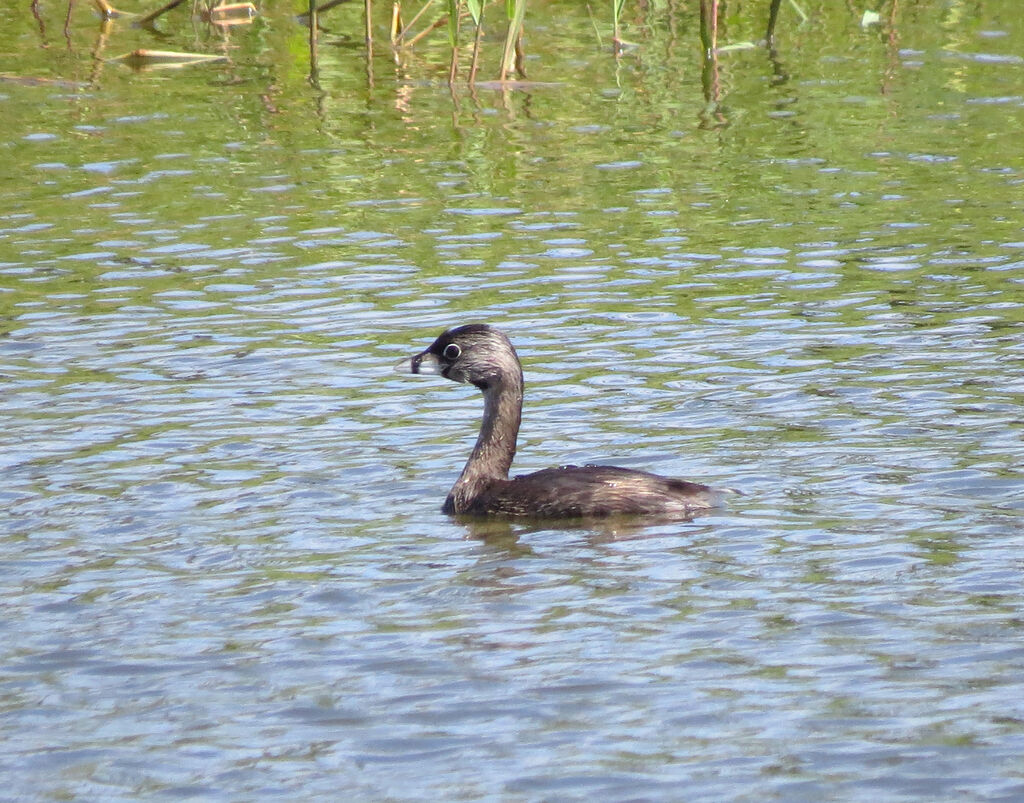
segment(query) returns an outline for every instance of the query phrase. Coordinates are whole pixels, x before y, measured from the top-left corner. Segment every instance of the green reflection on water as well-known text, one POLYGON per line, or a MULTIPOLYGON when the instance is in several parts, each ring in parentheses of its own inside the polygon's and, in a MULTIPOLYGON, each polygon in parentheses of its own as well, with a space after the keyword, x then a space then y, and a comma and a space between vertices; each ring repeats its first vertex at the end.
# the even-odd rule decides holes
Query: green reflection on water
MULTIPOLYGON (((568 349, 598 333, 620 367, 637 361, 656 396, 638 409, 665 412, 678 403, 679 382, 708 398, 726 372, 753 377, 767 369, 760 339, 793 334, 769 368, 774 375, 807 373, 807 397, 825 393, 840 381, 852 396, 844 412, 882 426, 899 422, 900 394, 935 381, 927 373, 955 359, 958 337, 979 338, 988 357, 935 410, 988 402, 992 370, 1009 364, 997 338, 1020 331, 1021 196, 1021 62, 1024 25, 1012 0, 971 13, 962 4, 918 3, 892 32, 858 29, 841 4, 821 4, 807 25, 783 24, 777 53, 734 51, 720 57, 722 127, 705 127, 695 19, 658 6, 633 20, 638 48, 619 61, 595 49, 589 18, 570 3, 551 7, 564 21, 556 30, 534 21, 532 77, 562 83, 525 92, 451 95, 438 84, 445 48, 428 45, 400 71, 378 58, 371 85, 358 47, 325 47, 318 89, 304 80, 304 32, 283 10, 234 37, 231 64, 166 73, 137 74, 88 60, 96 23, 77 15, 68 49, 47 48, 14 24, 0 26, 0 48, 17 59, 19 72, 68 79, 73 85, 0 84, 0 149, 6 174, 0 198, 0 332, 44 345, 43 357, 8 355, 9 370, 57 395, 80 384, 168 382, 168 403, 190 398, 209 376, 231 377, 235 361, 268 349, 328 352, 354 328, 368 367, 378 346, 401 348, 464 316, 514 322, 527 339, 535 327, 557 327, 568 349), (130 348, 141 351, 127 367, 109 361, 130 348), (669 331, 676 351, 663 351, 669 331)), ((778 448, 812 442, 828 426, 771 408, 759 424, 778 448)), ((563 381, 600 400, 610 369, 601 356, 530 384, 542 391, 563 381)), ((725 39, 756 39, 754 21, 741 15, 726 21, 725 39)), ((546 369, 545 343, 523 347, 528 372, 546 369)), ((356 389, 335 386, 302 390, 310 396, 357 398, 356 389)), ((623 416, 594 423, 594 429, 646 430, 623 416)), ((743 434, 720 420, 702 424, 726 442, 743 434)), ((118 47, 143 46, 145 33, 118 28, 118 47)), ((289 419, 313 427, 330 418, 317 409, 289 419)), ((25 22, 20 9, 0 12, 3 22, 25 22)), ((112 445, 147 439, 153 431, 144 428, 112 445)), ((935 432, 926 428, 904 437, 924 444, 935 432)), ((76 454, 97 455, 109 447, 91 444, 76 454)), ((535 404, 565 402, 553 393, 535 404)))

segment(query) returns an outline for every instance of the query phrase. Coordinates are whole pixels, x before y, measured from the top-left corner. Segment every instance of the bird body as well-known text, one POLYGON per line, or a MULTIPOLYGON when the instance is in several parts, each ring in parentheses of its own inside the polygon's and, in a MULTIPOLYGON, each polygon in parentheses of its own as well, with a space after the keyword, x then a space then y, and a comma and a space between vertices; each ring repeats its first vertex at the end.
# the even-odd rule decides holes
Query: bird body
POLYGON ((450 494, 443 508, 443 512, 506 516, 532 516, 544 518, 603 517, 613 515, 692 515, 696 510, 713 507, 716 493, 707 486, 651 473, 613 466, 595 465, 576 466, 567 465, 516 476, 511 479, 490 479, 473 486, 474 493, 462 495, 450 494))

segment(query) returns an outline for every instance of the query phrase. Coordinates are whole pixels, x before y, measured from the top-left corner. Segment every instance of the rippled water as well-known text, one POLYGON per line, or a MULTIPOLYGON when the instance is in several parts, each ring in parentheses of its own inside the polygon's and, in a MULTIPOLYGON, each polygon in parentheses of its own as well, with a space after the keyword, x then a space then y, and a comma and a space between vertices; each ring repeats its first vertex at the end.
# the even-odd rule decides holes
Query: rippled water
POLYGON ((1019 81, 1021 29, 987 22, 967 46, 918 40, 933 29, 905 29, 884 101, 861 57, 866 40, 793 43, 788 81, 765 96, 765 64, 738 53, 731 69, 731 128, 711 132, 686 119, 643 116, 663 77, 638 65, 611 90, 611 57, 577 48, 574 57, 598 70, 598 95, 562 88, 486 108, 474 128, 453 119, 448 93, 426 86, 392 119, 386 91, 360 112, 339 89, 319 139, 301 138, 306 87, 281 89, 282 119, 170 102, 189 96, 188 77, 161 108, 144 80, 113 72, 87 101, 58 88, 2 84, 7 152, 28 179, 3 191, 0 216, 0 542, 5 614, 0 621, 0 766, 12 799, 353 799, 1018 800, 1024 797, 1024 439, 1024 239, 1018 133, 1024 103, 1004 85, 1019 81), (482 402, 474 389, 391 370, 448 326, 477 319, 507 330, 524 360, 528 393, 516 467, 523 472, 561 463, 610 462, 741 489, 728 508, 687 523, 572 526, 456 522, 438 511, 474 440, 482 402), (361 140, 347 127, 362 114, 377 123, 361 140), (450 125, 450 152, 435 140, 450 125))

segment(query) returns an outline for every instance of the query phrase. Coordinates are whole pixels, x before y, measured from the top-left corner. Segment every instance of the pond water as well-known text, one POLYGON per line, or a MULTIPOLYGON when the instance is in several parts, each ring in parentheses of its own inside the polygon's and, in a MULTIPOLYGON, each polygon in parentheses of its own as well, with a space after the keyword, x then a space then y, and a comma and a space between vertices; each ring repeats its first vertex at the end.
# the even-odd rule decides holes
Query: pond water
MULTIPOLYGON (((806 23, 784 7, 777 50, 727 50, 703 84, 694 9, 631 10, 628 50, 617 62, 584 9, 559 3, 528 24, 529 87, 511 92, 447 90, 444 41, 428 43, 396 65, 384 51, 366 68, 357 4, 331 12, 316 86, 306 80, 305 30, 279 9, 223 40, 171 15, 160 23, 166 42, 121 21, 105 32, 82 3, 64 36, 64 8, 0 10, 0 462, 0 720, 0 768, 11 800, 251 799, 1020 800, 1024 795, 1024 180, 1024 24, 1015 0, 977 4, 934 1, 864 29, 848 4, 805 3, 806 23), (475 389, 392 370, 449 325, 485 320, 508 331, 525 364, 527 391, 517 470, 603 461, 740 489, 727 508, 690 522, 581 525, 455 522, 439 510, 474 441, 482 403, 475 389), (141 74, 99 59, 137 48, 225 50, 228 63, 141 74)), ((756 37, 764 20, 745 5, 720 33, 725 44, 756 37)))

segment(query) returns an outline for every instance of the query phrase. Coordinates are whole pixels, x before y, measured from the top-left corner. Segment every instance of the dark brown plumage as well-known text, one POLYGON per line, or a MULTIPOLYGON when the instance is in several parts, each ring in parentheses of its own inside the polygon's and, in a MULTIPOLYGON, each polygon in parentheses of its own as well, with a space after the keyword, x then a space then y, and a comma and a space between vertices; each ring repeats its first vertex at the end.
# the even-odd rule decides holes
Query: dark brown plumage
POLYGON ((613 466, 568 466, 507 478, 515 452, 523 399, 523 374, 515 349, 502 332, 484 324, 472 324, 448 330, 438 337, 431 346, 405 363, 413 373, 438 374, 452 380, 472 383, 484 393, 485 408, 480 434, 466 466, 447 497, 442 510, 448 514, 556 518, 638 515, 687 517, 718 504, 723 491, 691 482, 613 466))

